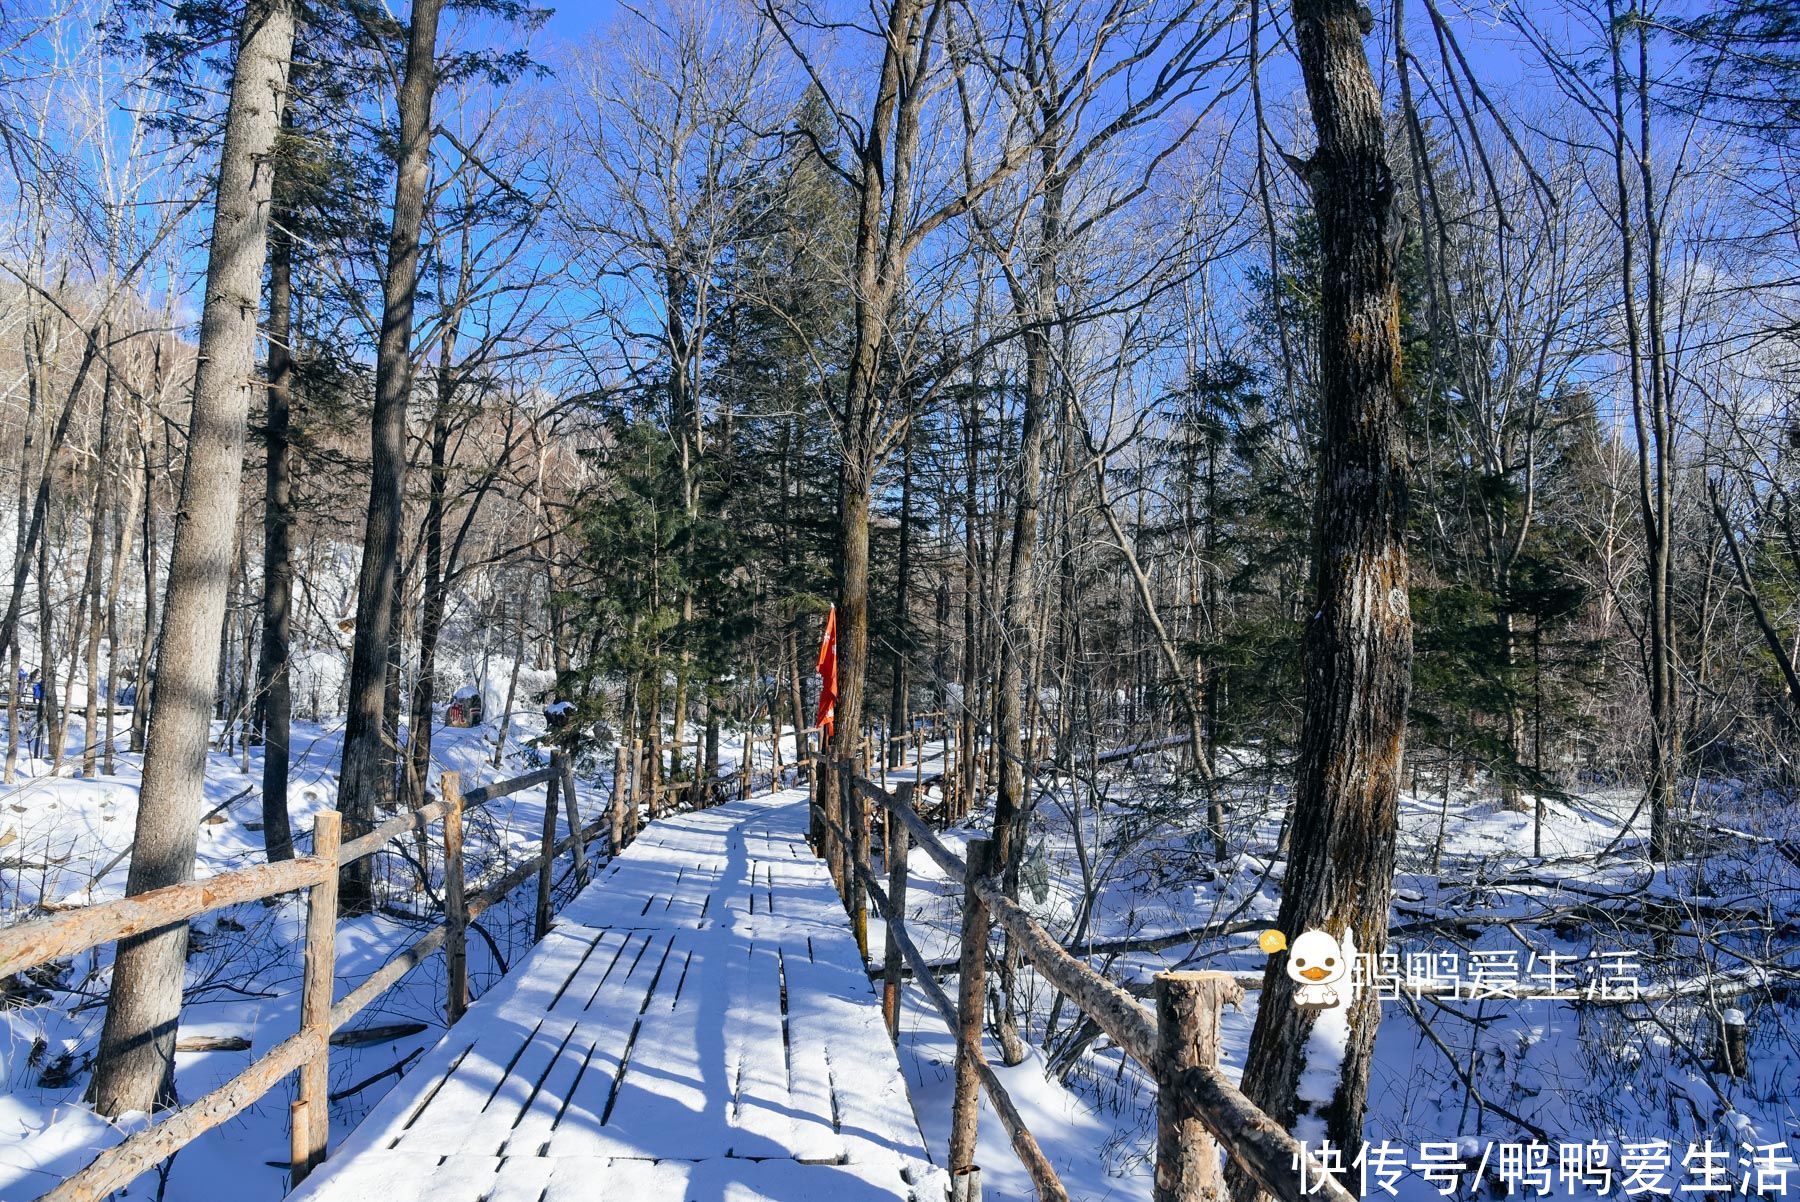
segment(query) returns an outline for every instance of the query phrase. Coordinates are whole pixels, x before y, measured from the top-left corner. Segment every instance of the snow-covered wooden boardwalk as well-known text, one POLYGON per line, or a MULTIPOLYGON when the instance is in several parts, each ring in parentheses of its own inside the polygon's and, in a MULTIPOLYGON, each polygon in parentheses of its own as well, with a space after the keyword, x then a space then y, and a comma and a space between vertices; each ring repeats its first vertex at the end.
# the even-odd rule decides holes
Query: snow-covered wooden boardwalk
POLYGON ((804 842, 808 803, 804 791, 787 791, 656 822, 563 910, 551 934, 468 1012, 290 1198, 321 1202, 794 1202, 942 1198, 943 1178, 930 1163, 880 1011, 829 876, 804 842))

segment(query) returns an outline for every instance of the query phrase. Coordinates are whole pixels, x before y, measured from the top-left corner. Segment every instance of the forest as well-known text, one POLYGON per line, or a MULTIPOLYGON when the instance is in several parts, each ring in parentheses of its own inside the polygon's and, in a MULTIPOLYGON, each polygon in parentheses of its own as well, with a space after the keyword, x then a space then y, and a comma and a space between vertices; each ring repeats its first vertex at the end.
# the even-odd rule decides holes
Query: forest
MULTIPOLYGON (((1208 1044, 1243 1097, 1365 1196, 1786 1192, 1800 1141, 1800 9, 1785 0, 650 0, 539 7, 526 0, 0 0, 0 717, 0 1199, 280 1197, 312 1168, 297 1133, 329 1127, 332 1153, 521 962, 625 864, 627 843, 722 805, 797 804, 879 994, 887 923, 892 1049, 926 1163, 998 1198, 1285 1199, 1218 1126, 1224 1183, 1177 1185, 1158 1116, 1174 1086, 1040 963, 1008 915, 1136 998, 1162 997, 1159 973, 1229 974, 1236 999, 1208 1044), (123 1192, 79 1192, 78 1169, 183 1116, 334 997, 441 923, 445 952, 409 960, 370 1029, 207 1131, 145 1159, 123 1192), (55 946, 42 936, 253 870, 289 884, 55 946), (874 807, 863 788, 915 804, 961 862, 949 876, 874 807), (1298 938, 1320 932, 1360 985, 1320 1010, 1298 938), (974 1073, 991 1062, 1062 1183, 1052 1193, 974 1073), (934 964, 900 981, 892 908, 934 964), (857 875, 873 841, 901 885, 892 898, 857 875), (931 1008, 937 977, 963 1029, 931 1008)), ((865 1197, 735 1180, 728 1197, 865 1197)))

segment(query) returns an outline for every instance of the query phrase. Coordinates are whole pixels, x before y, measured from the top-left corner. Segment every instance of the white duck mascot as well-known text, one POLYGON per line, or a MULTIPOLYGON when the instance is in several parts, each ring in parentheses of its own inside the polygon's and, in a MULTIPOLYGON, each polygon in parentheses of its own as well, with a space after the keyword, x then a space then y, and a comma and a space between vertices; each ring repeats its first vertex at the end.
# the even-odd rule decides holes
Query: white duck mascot
POLYGON ((1317 929, 1304 932, 1295 939, 1290 947, 1286 972, 1298 986, 1294 999, 1295 1006, 1306 1009, 1325 1009, 1339 1006, 1343 1000, 1335 987, 1349 973, 1349 958, 1337 940, 1325 932, 1317 929))

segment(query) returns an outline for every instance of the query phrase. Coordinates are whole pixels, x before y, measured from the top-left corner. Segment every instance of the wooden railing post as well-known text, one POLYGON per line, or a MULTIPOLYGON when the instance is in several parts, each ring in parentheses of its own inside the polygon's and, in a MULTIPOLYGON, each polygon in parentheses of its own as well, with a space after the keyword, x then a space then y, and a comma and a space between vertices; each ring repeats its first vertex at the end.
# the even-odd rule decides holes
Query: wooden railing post
MULTIPOLYGON (((896 816, 892 809, 884 807, 884 852, 888 881, 888 902, 884 958, 883 1011, 891 1041, 898 1042, 903 955, 894 927, 905 922, 910 835, 906 824, 896 816)), ((914 783, 903 781, 898 784, 895 805, 910 808, 915 791, 914 783)))
POLYGON ((1227 1002, 1237 1004, 1243 992, 1229 974, 1220 972, 1176 972, 1158 974, 1153 982, 1157 1015, 1157 1139, 1153 1202, 1221 1202, 1226 1196, 1220 1171, 1218 1148, 1210 1131, 1182 1105, 1176 1083, 1183 1070, 1199 1066, 1216 1067, 1220 1057, 1220 1011, 1227 1002))
MULTIPOLYGON (((556 771, 546 785, 544 812, 541 835, 534 928, 534 941, 542 941, 548 933, 552 910, 552 875, 556 844, 556 830, 561 784, 560 771, 556 771)), ((559 768, 553 752, 553 768, 559 768)))
POLYGON ((467 913, 464 892, 463 837, 463 805, 459 772, 445 772, 441 779, 441 792, 445 802, 444 835, 445 861, 444 903, 446 917, 445 947, 447 979, 446 1016, 448 1022, 454 1024, 466 1010, 468 1003, 466 938, 467 913))
POLYGON ((335 945, 341 817, 336 811, 324 811, 315 816, 313 854, 332 863, 333 868, 309 889, 300 1022, 302 1033, 317 1032, 320 1040, 318 1051, 307 1058, 299 1068, 297 1094, 290 1111, 290 1169, 292 1185, 298 1186, 325 1157, 329 1136, 329 1035, 335 973, 335 945))
POLYGON ((577 889, 585 887, 588 879, 587 857, 585 849, 584 826, 581 817, 573 769, 574 756, 565 752, 553 753, 553 764, 560 758, 563 798, 567 822, 571 833, 573 862, 577 889))
POLYGON ((978 837, 967 844, 958 986, 958 1021, 953 1106, 948 1165, 954 1183, 956 1176, 975 1165, 980 1089, 980 1068, 985 1061, 982 1045, 985 992, 986 957, 990 920, 988 908, 975 884, 992 870, 992 842, 978 837))

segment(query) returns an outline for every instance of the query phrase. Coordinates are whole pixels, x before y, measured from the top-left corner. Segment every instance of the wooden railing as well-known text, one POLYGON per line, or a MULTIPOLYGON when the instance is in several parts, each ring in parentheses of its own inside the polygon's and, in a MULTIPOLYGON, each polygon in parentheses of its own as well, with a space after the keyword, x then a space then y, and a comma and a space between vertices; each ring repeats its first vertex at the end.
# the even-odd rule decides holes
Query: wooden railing
POLYGON ((815 768, 814 812, 824 836, 818 847, 839 889, 866 961, 868 955, 867 904, 872 899, 886 929, 883 969, 883 1008, 890 1035, 897 1038, 903 965, 911 965, 916 982, 957 1038, 956 1072, 949 1154, 953 1202, 977 1202, 981 1188, 975 1157, 979 1091, 985 1091, 1042 1202, 1066 1201, 1068 1194, 982 1051, 986 961, 991 924, 997 922, 1047 983, 1075 1006, 1150 1073, 1158 1088, 1155 1202, 1211 1202, 1224 1196, 1217 1157, 1219 1148, 1265 1191, 1284 1202, 1353 1202, 1354 1196, 1274 1120, 1259 1109, 1227 1078, 1219 1066, 1219 1025, 1222 1006, 1239 1002, 1243 991, 1229 973, 1162 973, 1154 979, 1155 1012, 1072 954, 1000 888, 988 840, 970 840, 967 863, 946 848, 915 808, 915 782, 903 781, 891 792, 863 775, 856 761, 821 762, 815 768), (915 843, 964 891, 957 999, 952 1003, 906 928, 908 844, 915 843), (865 800, 881 810, 886 886, 873 873, 870 856, 874 813, 865 800))
POLYGON ((587 877, 586 849, 603 830, 623 825, 624 793, 616 786, 609 813, 582 827, 571 768, 568 757, 557 750, 546 768, 464 792, 457 772, 442 774, 439 800, 388 821, 356 839, 340 843, 340 815, 329 811, 316 815, 311 854, 64 912, 0 930, 0 978, 119 939, 174 925, 234 905, 306 889, 308 901, 299 1029, 228 1082, 112 1147, 39 1200, 43 1202, 94 1202, 121 1188, 198 1137, 250 1107, 290 1073, 299 1072, 296 1098, 290 1109, 291 1178, 295 1186, 325 1159, 329 1137, 328 1076, 331 1035, 441 947, 447 954, 447 1018, 454 1023, 468 1007, 466 933, 468 925, 528 879, 538 876, 534 934, 540 940, 549 928, 553 863, 570 849, 578 887, 587 877), (441 821, 444 859, 444 919, 399 952, 346 996, 333 1003, 338 870, 409 834, 423 843, 432 825, 441 821), (463 819, 481 804, 542 784, 548 790, 539 852, 470 896, 464 876, 463 819), (566 810, 569 835, 555 839, 559 800, 566 810))

